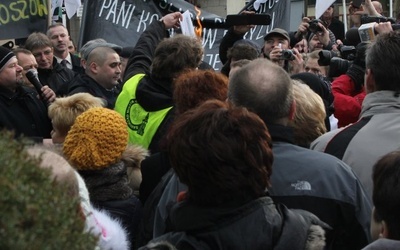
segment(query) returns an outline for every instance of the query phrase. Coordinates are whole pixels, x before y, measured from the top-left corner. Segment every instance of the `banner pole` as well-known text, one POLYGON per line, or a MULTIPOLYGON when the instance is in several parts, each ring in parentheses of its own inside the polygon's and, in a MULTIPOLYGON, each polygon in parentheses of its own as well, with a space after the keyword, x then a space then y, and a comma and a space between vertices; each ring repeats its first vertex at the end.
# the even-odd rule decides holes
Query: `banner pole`
POLYGON ((343 23, 345 24, 344 27, 344 31, 346 35, 348 29, 347 16, 347 9, 346 2, 345 0, 341 1, 343 2, 343 23))
POLYGON ((389 7, 389 17, 393 17, 393 0, 390 0, 389 7))
POLYGON ((48 11, 47 22, 48 28, 52 23, 52 17, 53 13, 51 13, 52 8, 51 4, 52 6, 51 0, 47 0, 48 11))

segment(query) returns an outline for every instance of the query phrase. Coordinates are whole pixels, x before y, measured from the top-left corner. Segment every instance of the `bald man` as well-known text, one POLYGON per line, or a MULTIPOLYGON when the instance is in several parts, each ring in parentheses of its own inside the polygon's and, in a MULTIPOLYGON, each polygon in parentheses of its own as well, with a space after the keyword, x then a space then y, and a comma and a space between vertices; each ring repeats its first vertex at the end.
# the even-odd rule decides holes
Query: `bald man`
POLYGON ((82 92, 90 93, 94 96, 104 99, 107 103, 106 107, 112 109, 114 108, 117 97, 120 91, 119 85, 121 77, 121 61, 119 56, 115 49, 113 49, 114 44, 102 43, 92 43, 87 50, 85 54, 86 65, 85 70, 85 74, 76 77, 69 87, 68 94, 69 95, 82 92))

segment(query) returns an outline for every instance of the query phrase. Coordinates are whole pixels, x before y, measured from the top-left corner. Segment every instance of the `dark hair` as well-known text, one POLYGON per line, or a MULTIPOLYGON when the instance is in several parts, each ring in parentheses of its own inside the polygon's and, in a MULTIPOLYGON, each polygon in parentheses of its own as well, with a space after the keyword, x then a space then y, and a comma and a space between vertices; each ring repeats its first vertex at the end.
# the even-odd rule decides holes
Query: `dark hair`
POLYGON ((37 32, 33 32, 33 33, 29 35, 25 43, 25 48, 31 51, 38 48, 47 47, 53 48, 53 46, 51 40, 43 33, 37 32))
POLYGON ((229 82, 228 99, 235 105, 245 107, 259 115, 265 122, 273 123, 278 122, 278 120, 289 116, 291 107, 293 100, 292 82, 289 76, 284 70, 284 69, 266 59, 260 58, 252 61, 238 70, 231 78, 229 82))
POLYGON ((239 67, 239 68, 244 66, 245 65, 246 65, 251 62, 251 60, 245 59, 240 59, 242 60, 238 60, 231 63, 231 68, 235 67, 239 67))
POLYGON ((269 185, 273 159, 270 136, 266 127, 262 120, 256 115, 243 108, 230 106, 224 102, 215 100, 205 102, 200 106, 181 115, 176 119, 168 134, 168 148, 171 164, 181 181, 188 186, 188 198, 197 205, 206 206, 214 206, 230 204, 240 205, 264 195, 266 190, 269 185))
POLYGON ((186 69, 194 69, 198 67, 201 61, 203 54, 203 48, 199 40, 195 38, 190 37, 183 35, 176 35, 171 38, 167 38, 160 42, 155 51, 155 52, 151 67, 151 72, 155 77, 160 78, 174 78, 186 69))
POLYGON ((388 227, 388 239, 400 240, 400 151, 395 151, 384 156, 374 165, 372 177, 373 181, 373 202, 375 207, 376 217, 380 220, 384 220, 388 227))
POLYGON ((400 53, 400 33, 394 31, 388 33, 379 35, 369 48, 367 49, 366 56, 366 68, 371 70, 373 74, 375 80, 376 90, 389 90, 393 91, 400 92, 400 84, 397 82, 400 78, 400 61, 398 57, 400 53))
POLYGON ((227 54, 227 55, 228 60, 233 60, 235 61, 243 59, 253 60, 259 57, 260 52, 253 46, 243 43, 242 44, 238 44, 228 49, 227 54))
POLYGON ((208 100, 213 99, 217 99, 223 101, 227 100, 228 82, 227 77, 220 73, 209 70, 203 71, 196 70, 192 70, 182 74, 175 80, 173 97, 176 110, 176 114, 182 113, 190 109, 192 109, 198 106, 202 103, 208 100))

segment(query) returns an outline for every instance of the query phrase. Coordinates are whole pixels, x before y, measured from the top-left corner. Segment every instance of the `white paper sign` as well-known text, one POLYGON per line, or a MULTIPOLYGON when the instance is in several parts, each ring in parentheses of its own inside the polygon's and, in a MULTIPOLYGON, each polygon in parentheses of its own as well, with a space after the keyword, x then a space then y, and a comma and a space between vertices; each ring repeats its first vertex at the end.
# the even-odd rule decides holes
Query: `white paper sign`
POLYGON ((315 12, 315 16, 317 19, 321 17, 326 10, 336 1, 334 0, 316 0, 315 12))
POLYGON ((183 18, 183 19, 181 22, 181 26, 182 34, 185 35, 193 37, 196 37, 195 30, 194 32, 194 27, 192 21, 190 12, 187 10, 182 14, 183 18))

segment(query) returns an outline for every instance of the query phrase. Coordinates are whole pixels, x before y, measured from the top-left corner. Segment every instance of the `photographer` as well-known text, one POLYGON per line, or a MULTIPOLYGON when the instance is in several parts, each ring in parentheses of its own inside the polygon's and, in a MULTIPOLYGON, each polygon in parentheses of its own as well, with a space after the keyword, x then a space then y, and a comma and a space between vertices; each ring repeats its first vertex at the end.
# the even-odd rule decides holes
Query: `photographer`
POLYGON ((368 43, 360 43, 356 48, 356 53, 355 58, 352 64, 348 69, 346 73, 342 75, 335 79, 332 83, 332 92, 334 96, 334 104, 335 110, 334 114, 338 121, 338 127, 343 127, 349 124, 357 121, 361 110, 361 106, 366 94, 364 90, 365 60, 365 53, 368 43))
POLYGON ((364 4, 357 7, 353 5, 353 2, 350 2, 349 12, 351 21, 353 27, 359 27, 361 24, 361 16, 365 15, 370 16, 374 16, 378 17, 382 16, 383 11, 382 4, 378 1, 376 1, 366 0, 364 4))
MULTIPOLYGON (((359 120, 359 116, 362 108, 362 103, 366 95, 364 86, 365 64, 365 51, 367 48, 369 43, 361 43, 356 46, 356 52, 354 61, 345 74, 341 75, 332 82, 332 91, 335 97, 334 102, 335 110, 334 115, 339 119, 338 127, 344 127, 359 120)), ((383 23, 376 23, 374 29, 378 34, 389 33, 392 29, 391 22, 385 22, 383 23)))
POLYGON ((302 56, 297 49, 289 50, 290 43, 290 39, 287 31, 279 28, 275 28, 264 37, 265 42, 264 43, 263 53, 264 57, 270 59, 273 63, 277 64, 282 67, 287 71, 289 71, 289 62, 291 66, 291 73, 298 73, 302 71, 303 65, 303 61, 302 56))
MULTIPOLYGON (((289 71, 289 63, 294 72, 300 72, 303 67, 303 60, 301 54, 295 49, 291 51, 293 57, 288 58, 284 58, 282 51, 289 52, 290 46, 290 38, 288 32, 279 28, 275 28, 265 35, 264 40, 264 45, 261 51, 260 57, 268 58, 268 59, 284 68, 287 71, 289 71)), ((219 49, 219 53, 220 59, 223 64, 229 63, 228 50, 239 40, 243 39, 243 36, 255 25, 237 25, 228 29, 227 33, 223 36, 219 49)), ((251 11, 244 11, 240 13, 243 15, 255 15, 255 12, 251 11)))
POLYGON ((349 164, 360 179, 366 191, 371 198, 372 194, 372 185, 371 176, 373 164, 384 155, 394 150, 398 149, 399 145, 400 103, 400 62, 399 58, 400 52, 400 33, 393 31, 386 33, 392 27, 387 23, 380 23, 375 25, 375 31, 379 34, 368 48, 365 60, 366 65, 364 86, 366 94, 361 110, 360 117, 357 122, 344 128, 324 134, 311 144, 312 149, 331 154, 349 164))
POLYGON ((343 40, 345 35, 344 30, 344 23, 334 16, 334 5, 331 5, 323 14, 320 19, 326 24, 326 27, 332 31, 336 38, 336 39, 343 40))
POLYGON ((335 44, 336 38, 334 34, 330 30, 326 28, 321 20, 316 19, 312 20, 308 17, 304 17, 301 24, 299 26, 297 31, 294 35, 295 40, 290 43, 294 46, 296 43, 304 38, 307 38, 309 47, 309 53, 317 49, 322 49, 331 50, 335 44))

